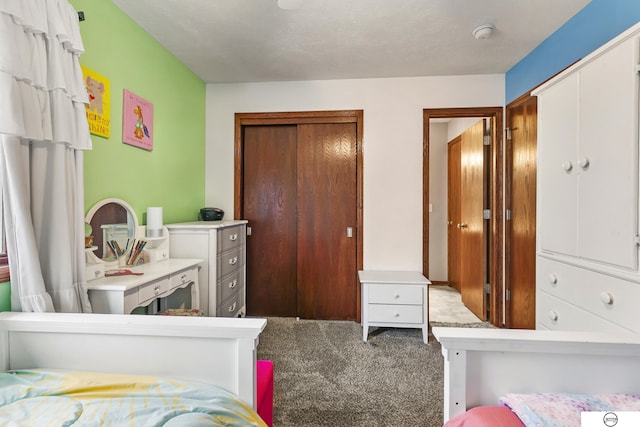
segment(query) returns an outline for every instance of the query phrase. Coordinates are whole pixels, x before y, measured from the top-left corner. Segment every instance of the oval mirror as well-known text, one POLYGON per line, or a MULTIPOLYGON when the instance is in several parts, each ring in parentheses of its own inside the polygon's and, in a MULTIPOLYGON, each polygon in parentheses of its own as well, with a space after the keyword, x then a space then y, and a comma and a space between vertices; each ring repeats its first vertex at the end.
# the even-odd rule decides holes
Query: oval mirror
POLYGON ((124 250, 127 246, 129 241, 133 241, 138 225, 138 221, 134 210, 129 204, 122 200, 113 198, 109 198, 98 202, 88 211, 85 220, 90 226, 92 234, 92 247, 94 255, 106 262, 117 261, 117 253, 124 250))

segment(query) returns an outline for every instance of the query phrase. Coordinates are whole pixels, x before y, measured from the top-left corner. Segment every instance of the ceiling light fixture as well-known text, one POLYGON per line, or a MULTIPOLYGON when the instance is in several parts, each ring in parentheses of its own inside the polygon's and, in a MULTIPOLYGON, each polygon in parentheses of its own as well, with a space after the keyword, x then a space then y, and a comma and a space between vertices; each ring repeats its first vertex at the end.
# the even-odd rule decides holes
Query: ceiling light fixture
POLYGON ((495 28, 495 26, 491 24, 483 24, 474 29, 472 33, 475 38, 479 40, 489 38, 493 32, 495 28))

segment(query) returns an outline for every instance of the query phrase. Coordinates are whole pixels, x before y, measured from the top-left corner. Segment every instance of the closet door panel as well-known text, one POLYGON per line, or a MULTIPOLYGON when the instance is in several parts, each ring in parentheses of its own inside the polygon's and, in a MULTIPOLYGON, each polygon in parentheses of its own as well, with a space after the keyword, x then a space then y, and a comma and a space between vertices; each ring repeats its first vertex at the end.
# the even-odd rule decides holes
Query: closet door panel
POLYGON ((629 39, 588 64, 580 71, 580 124, 578 160, 578 243, 580 257, 637 270, 637 247, 634 240, 637 233, 638 207, 637 203, 638 185, 638 131, 637 127, 638 107, 638 74, 635 68, 638 63, 637 39, 629 39))
POLYGON ((577 184, 576 173, 578 114, 578 75, 571 75, 560 81, 551 88, 540 95, 538 101, 538 200, 537 204, 538 224, 538 249, 577 256, 577 184))
POLYGON ((296 227, 297 218, 296 161, 297 131, 295 124, 286 126, 253 126, 245 128, 244 141, 244 210, 243 215, 249 222, 251 229, 251 236, 247 238, 247 315, 297 316, 296 295, 296 250, 297 246, 296 227))
POLYGON ((356 241, 357 237, 356 222, 356 123, 326 124, 298 124, 297 176, 298 240, 298 315, 305 318, 355 320, 357 295, 356 241), (348 233, 349 227, 353 229, 350 237, 348 233))

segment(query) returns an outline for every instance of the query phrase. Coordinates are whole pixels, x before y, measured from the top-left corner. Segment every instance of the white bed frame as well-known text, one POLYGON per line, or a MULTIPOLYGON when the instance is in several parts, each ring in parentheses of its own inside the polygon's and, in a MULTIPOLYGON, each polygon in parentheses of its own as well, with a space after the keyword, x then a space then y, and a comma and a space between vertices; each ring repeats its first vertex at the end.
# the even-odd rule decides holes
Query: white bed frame
POLYGON ((444 421, 477 406, 498 404, 499 398, 508 393, 557 392, 592 393, 640 393, 640 336, 632 334, 615 335, 602 333, 531 330, 511 330, 503 329, 434 327, 431 332, 441 344, 444 361, 444 421))
POLYGON ((256 353, 259 336, 266 326, 266 320, 255 318, 230 318, 96 314, 48 313, 23 313, 5 312, 0 314, 0 358, 3 370, 39 368, 83 370, 110 373, 164 376, 204 382, 222 387, 231 392, 255 409, 256 405, 256 353))

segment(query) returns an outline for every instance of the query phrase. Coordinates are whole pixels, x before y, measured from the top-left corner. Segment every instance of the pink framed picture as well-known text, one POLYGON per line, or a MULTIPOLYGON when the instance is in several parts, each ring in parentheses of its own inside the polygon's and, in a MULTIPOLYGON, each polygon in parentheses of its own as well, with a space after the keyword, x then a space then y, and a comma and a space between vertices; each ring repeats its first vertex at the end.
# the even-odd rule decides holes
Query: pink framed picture
POLYGON ((153 149, 153 104, 129 91, 124 88, 123 97, 123 143, 135 146, 150 151, 153 149))

